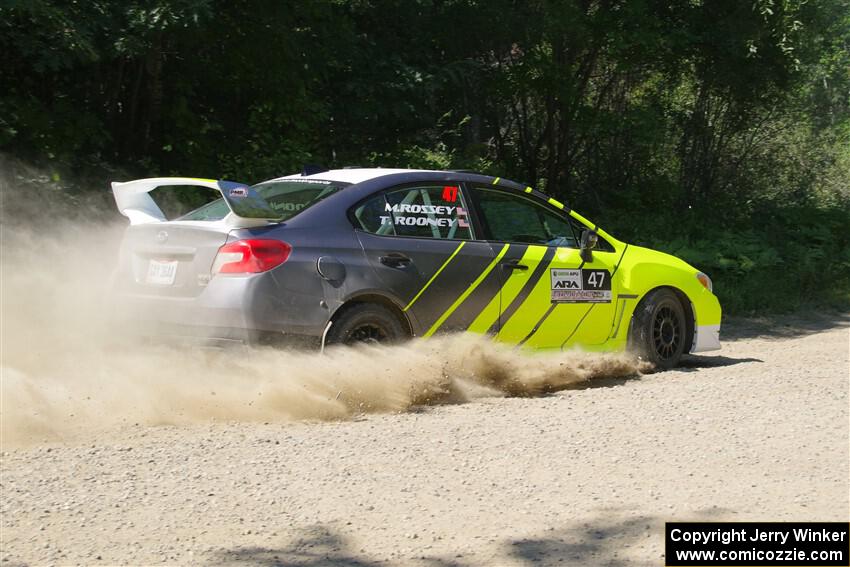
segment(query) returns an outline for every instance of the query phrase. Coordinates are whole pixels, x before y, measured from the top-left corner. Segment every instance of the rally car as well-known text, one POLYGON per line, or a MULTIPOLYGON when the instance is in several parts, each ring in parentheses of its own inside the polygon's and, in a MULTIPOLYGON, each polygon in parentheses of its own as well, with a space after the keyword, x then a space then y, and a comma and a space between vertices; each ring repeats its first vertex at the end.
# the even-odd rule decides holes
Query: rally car
POLYGON ((675 367, 684 353, 718 349, 721 309, 709 277, 680 259, 620 241, 562 203, 524 185, 496 177, 466 172, 363 168, 302 172, 253 185, 196 178, 154 178, 111 184, 117 205, 129 221, 113 286, 121 313, 155 322, 160 331, 225 341, 264 342, 303 338, 319 344, 390 341, 462 331, 492 335, 494 340, 536 349, 621 350, 630 347, 661 368, 675 367), (150 192, 162 186, 198 186, 219 192, 216 199, 178 218, 167 219, 150 192))

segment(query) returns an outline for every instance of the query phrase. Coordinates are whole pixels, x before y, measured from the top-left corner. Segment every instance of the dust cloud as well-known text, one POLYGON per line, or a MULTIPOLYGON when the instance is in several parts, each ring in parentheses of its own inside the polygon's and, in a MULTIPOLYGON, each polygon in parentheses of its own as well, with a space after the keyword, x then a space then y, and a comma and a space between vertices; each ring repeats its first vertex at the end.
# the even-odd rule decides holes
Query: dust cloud
MULTIPOLYGON (((125 223, 120 217, 110 220, 99 209, 90 215, 78 207, 71 215, 46 199, 31 199, 38 207, 21 206, 12 190, 20 180, 7 174, 0 179, 3 212, 0 223, 0 438, 3 447, 39 442, 82 439, 127 425, 187 424, 215 420, 237 421, 326 420, 343 419, 369 412, 395 412, 426 404, 459 403, 486 396, 531 395, 564 388, 595 378, 635 375, 640 369, 637 362, 629 356, 577 353, 528 354, 480 337, 463 334, 414 341, 401 345, 327 349, 325 353, 240 347, 223 350, 145 344, 115 336, 116 331, 109 323, 109 285, 125 223)), ((67 207, 78 206, 59 199, 67 207)))

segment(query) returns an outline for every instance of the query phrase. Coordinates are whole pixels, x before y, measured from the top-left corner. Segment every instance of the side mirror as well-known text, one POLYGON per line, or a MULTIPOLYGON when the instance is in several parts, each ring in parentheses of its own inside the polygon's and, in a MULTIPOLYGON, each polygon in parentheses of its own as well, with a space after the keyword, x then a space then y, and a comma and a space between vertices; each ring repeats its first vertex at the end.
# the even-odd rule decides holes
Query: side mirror
POLYGON ((596 232, 591 230, 584 230, 581 235, 580 252, 581 259, 585 262, 592 262, 592 250, 596 247, 598 240, 598 236, 596 232))

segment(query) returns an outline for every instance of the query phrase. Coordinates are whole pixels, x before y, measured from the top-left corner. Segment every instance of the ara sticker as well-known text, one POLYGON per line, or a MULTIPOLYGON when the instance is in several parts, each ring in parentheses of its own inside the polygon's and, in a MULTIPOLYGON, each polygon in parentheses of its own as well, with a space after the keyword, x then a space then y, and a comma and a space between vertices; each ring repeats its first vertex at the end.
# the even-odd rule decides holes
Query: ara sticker
POLYGON ((450 202, 456 202, 458 193, 458 186, 444 186, 442 193, 442 200, 450 202))
POLYGON ((248 187, 237 187, 229 189, 229 197, 235 197, 242 198, 248 196, 248 187))
POLYGON ((610 273, 603 269, 550 269, 551 287, 551 301, 563 303, 610 303, 612 294, 610 273))

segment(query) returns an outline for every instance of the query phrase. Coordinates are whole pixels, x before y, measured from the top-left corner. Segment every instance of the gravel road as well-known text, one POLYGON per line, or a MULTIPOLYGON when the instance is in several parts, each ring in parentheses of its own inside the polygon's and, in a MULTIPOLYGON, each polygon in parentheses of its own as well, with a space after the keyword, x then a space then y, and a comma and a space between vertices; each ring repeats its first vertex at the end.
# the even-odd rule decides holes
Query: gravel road
POLYGON ((722 355, 690 358, 683 369, 626 379, 607 379, 540 397, 487 397, 467 403, 424 407, 402 413, 364 415, 348 421, 276 423, 211 423, 156 427, 127 425, 87 440, 2 448, 2 564, 91 564, 345 565, 363 567, 375 565, 662 565, 665 520, 802 520, 845 521, 850 517, 848 382, 850 375, 850 314, 805 321, 739 322, 729 327, 722 355))

